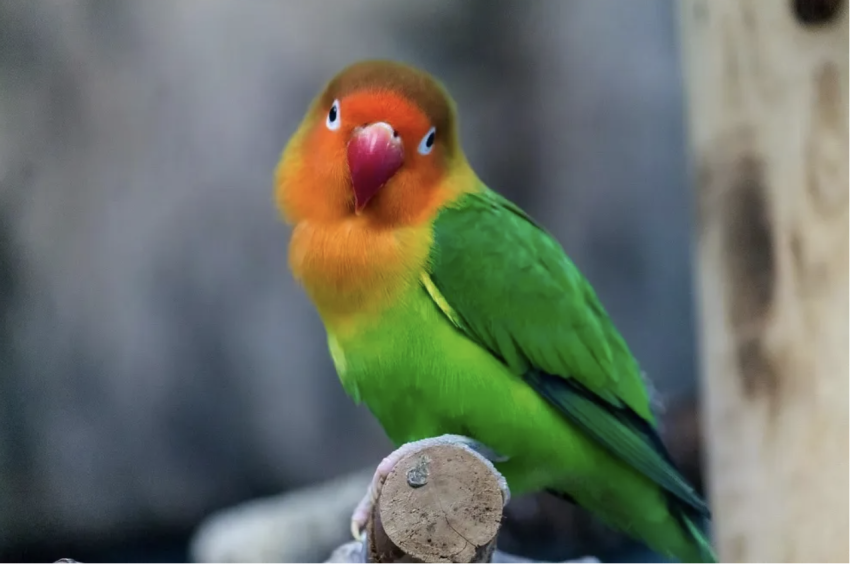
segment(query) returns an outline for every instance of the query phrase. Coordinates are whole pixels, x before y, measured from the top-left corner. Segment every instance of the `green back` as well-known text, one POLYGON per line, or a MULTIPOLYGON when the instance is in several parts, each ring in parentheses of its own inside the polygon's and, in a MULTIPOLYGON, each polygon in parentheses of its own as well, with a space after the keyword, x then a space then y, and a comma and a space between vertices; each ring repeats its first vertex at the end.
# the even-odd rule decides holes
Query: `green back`
POLYGON ((658 437, 646 387, 638 365, 589 284, 553 237, 511 202, 485 187, 481 192, 463 195, 454 205, 441 211, 435 221, 430 277, 425 283, 433 299, 459 330, 494 354, 574 423, 612 453, 661 486, 694 513, 708 514, 704 503, 678 472, 658 437))

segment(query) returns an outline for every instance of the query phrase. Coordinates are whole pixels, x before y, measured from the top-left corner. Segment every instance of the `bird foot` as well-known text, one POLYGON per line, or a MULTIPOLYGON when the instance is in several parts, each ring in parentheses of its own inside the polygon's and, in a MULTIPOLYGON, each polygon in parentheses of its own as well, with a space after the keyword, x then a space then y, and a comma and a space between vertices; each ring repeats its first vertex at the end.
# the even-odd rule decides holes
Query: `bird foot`
POLYGON ((358 504, 353 512, 351 520, 351 532, 355 539, 361 541, 365 540, 365 528, 385 480, 399 461, 411 452, 438 445, 453 445, 462 447, 483 461, 496 475, 500 476, 500 484, 505 506, 510 499, 510 492, 506 482, 496 470, 492 462, 505 462, 508 458, 497 453, 485 445, 473 439, 459 435, 446 434, 438 437, 429 438, 404 444, 384 458, 378 465, 366 494, 358 504))

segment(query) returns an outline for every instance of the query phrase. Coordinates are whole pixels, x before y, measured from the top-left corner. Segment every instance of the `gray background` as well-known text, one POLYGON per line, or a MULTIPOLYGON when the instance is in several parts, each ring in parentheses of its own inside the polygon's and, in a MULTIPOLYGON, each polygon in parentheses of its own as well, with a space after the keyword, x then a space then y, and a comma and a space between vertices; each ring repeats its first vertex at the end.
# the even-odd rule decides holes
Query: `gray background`
POLYGON ((177 546, 205 515, 231 503, 320 481, 377 462, 390 445, 367 411, 349 402, 333 373, 319 319, 286 270, 287 227, 279 221, 271 199, 271 176, 280 152, 314 94, 341 67, 361 57, 388 57, 415 63, 438 75, 455 95, 461 112, 463 144, 484 181, 523 205, 556 235, 593 284, 651 378, 668 399, 692 391, 695 367, 690 264, 690 196, 687 184, 681 82, 673 3, 660 0, 491 1, 454 2, 213 0, 3 0, 0 4, 0 494, 0 554, 14 559, 63 557, 50 547, 81 546, 114 559, 133 559, 137 539, 177 546))

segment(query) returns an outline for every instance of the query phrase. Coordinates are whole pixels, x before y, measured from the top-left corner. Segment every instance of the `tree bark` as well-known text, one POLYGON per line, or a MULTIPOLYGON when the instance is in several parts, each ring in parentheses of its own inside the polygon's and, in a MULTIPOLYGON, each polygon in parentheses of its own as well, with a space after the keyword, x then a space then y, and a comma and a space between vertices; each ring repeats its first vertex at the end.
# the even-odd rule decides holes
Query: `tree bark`
POLYGON ((848 14, 844 1, 684 0, 680 2, 686 79, 697 196, 697 257, 705 429, 714 532, 721 561, 785 562, 790 561, 848 562, 848 218, 848 14))

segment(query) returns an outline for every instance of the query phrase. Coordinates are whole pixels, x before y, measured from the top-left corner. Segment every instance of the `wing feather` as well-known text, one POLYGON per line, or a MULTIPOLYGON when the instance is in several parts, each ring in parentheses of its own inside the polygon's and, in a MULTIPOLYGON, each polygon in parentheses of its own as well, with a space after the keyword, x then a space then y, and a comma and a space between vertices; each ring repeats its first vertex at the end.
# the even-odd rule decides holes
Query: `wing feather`
POLYGON ((631 465, 699 514, 708 514, 705 504, 679 473, 658 436, 646 386, 637 363, 589 284, 553 237, 510 201, 485 188, 480 192, 465 194, 452 206, 441 211, 434 224, 434 242, 429 273, 423 276, 423 284, 436 304, 459 330, 495 355, 573 423, 616 456, 631 465))

